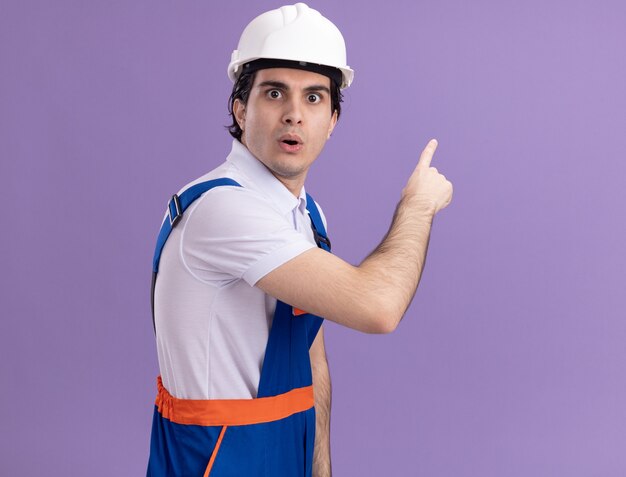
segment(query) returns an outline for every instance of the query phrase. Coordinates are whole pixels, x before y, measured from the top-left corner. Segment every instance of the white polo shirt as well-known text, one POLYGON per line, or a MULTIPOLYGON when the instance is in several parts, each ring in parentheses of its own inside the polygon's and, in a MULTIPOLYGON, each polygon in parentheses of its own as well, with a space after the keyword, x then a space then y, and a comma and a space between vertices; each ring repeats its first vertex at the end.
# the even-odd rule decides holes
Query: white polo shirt
MULTIPOLYGON (((277 300, 254 286, 258 280, 274 269, 307 250, 316 247, 306 207, 306 196, 303 188, 299 197, 295 197, 279 180, 238 141, 234 140, 231 152, 222 165, 184 187, 181 191, 197 183, 218 178, 232 178, 243 187, 219 186, 205 193, 190 206, 172 232, 162 252, 155 292, 155 314, 159 367, 164 386, 175 397, 187 399, 235 399, 256 397, 265 350, 277 300)), ((323 212, 319 210, 325 225, 323 212)))

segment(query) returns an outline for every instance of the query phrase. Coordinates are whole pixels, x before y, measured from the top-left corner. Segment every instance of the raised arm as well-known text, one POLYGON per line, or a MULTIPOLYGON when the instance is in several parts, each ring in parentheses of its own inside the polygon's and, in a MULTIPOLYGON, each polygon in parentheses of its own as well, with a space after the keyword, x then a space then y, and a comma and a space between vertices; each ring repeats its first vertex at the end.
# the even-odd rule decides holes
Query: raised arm
POLYGON ((414 296, 424 267, 432 223, 434 215, 450 203, 452 196, 452 184, 430 164, 437 145, 436 140, 431 140, 422 153, 416 167, 403 191, 388 233, 376 249, 358 266, 353 266, 333 255, 319 249, 313 249, 301 254, 264 276, 257 284, 265 292, 287 303, 350 328, 370 333, 388 333, 396 328, 414 296))

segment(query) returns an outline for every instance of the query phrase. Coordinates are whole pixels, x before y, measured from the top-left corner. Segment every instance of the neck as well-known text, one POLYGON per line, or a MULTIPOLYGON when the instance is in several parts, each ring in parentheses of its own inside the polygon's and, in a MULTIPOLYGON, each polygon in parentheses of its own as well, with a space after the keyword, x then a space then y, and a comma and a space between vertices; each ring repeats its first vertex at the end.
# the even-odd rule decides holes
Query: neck
POLYGON ((279 181, 297 198, 299 198, 300 194, 306 178, 308 170, 300 173, 292 177, 284 176, 278 174, 273 170, 266 165, 257 157, 250 150, 245 139, 245 135, 242 135, 240 142, 244 145, 253 156, 270 171, 275 178, 279 181))
POLYGON ((304 184, 305 177, 292 178, 288 178, 280 176, 271 171, 274 176, 278 180, 297 198, 299 199, 302 188, 304 184))

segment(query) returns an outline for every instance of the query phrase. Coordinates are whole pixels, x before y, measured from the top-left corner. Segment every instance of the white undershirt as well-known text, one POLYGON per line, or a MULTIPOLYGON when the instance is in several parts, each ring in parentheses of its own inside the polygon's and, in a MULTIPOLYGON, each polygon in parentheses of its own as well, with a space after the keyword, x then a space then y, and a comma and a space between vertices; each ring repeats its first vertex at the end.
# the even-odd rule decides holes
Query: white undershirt
POLYGON ((308 215, 304 187, 297 199, 279 180, 238 141, 233 141, 233 147, 225 163, 184 187, 181 191, 196 183, 228 176, 243 187, 221 186, 210 190, 192 204, 172 232, 162 252, 155 292, 155 314, 159 366, 164 385, 174 397, 189 399, 235 399, 256 397, 262 364, 276 301, 254 285, 261 277, 315 245, 308 215))

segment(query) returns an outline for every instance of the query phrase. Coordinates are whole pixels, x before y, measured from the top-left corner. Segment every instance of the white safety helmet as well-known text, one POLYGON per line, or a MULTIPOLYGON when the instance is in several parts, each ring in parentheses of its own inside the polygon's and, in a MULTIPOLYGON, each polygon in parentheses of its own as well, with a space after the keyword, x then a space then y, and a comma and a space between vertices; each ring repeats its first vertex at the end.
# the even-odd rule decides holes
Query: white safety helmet
POLYGON ((257 66, 252 71, 267 67, 289 66, 318 72, 328 75, 329 69, 337 69, 342 73, 335 78, 341 88, 347 88, 353 80, 354 72, 347 64, 345 43, 342 35, 336 26, 317 11, 302 2, 266 12, 252 20, 243 31, 237 49, 233 51, 228 68, 228 76, 234 83, 247 65, 256 60, 280 60, 268 62, 257 62, 257 66))

